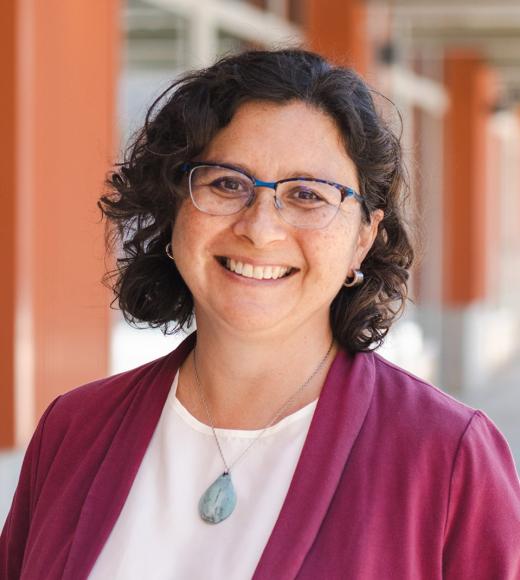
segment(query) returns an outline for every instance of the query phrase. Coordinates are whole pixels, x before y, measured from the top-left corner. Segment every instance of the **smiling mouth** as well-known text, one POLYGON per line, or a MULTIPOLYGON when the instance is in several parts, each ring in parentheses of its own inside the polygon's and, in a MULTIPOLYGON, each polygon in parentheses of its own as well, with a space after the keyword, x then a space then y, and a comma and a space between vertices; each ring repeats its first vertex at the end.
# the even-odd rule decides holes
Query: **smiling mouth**
POLYGON ((246 278, 261 280, 266 279, 274 279, 274 280, 287 277, 297 271, 297 268, 287 266, 275 265, 258 266, 245 262, 239 261, 225 257, 217 257, 217 261, 225 268, 229 271, 246 278))

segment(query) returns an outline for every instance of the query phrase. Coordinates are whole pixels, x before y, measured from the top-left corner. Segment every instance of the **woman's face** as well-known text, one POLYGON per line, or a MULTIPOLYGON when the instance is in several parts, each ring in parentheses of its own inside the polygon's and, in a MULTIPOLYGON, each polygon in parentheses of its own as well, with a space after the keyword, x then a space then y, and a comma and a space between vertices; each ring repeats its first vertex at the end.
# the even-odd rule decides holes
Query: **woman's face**
MULTIPOLYGON (((221 324, 233 331, 267 335, 278 332, 288 333, 305 326, 312 330, 317 325, 328 325, 330 304, 354 268, 359 268, 375 237, 382 212, 374 212, 370 226, 362 222, 362 206, 352 198, 347 198, 331 223, 325 229, 300 229, 285 223, 274 206, 273 190, 258 186, 256 200, 252 206, 230 216, 214 216, 203 213, 194 206, 189 198, 183 202, 176 219, 172 239, 173 252, 178 269, 193 294, 198 324, 221 324), (222 264, 224 257, 252 266, 288 267, 292 268, 290 275, 276 279, 254 279, 230 271, 222 264)), ((242 166, 259 180, 273 181, 297 175, 303 175, 335 181, 359 191, 355 167, 344 148, 339 131, 331 118, 319 110, 302 102, 296 101, 283 105, 261 102, 246 103, 239 108, 230 123, 215 136, 198 160, 242 166)))

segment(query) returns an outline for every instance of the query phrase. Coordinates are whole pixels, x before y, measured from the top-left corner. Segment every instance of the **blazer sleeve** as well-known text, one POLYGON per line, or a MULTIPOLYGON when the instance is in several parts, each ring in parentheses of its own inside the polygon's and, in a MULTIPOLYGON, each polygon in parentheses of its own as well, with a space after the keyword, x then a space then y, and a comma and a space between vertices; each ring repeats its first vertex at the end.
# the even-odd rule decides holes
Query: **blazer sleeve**
POLYGON ((38 495, 38 487, 41 483, 43 474, 39 472, 39 462, 45 425, 50 413, 59 397, 51 403, 42 416, 32 437, 25 454, 18 483, 10 510, 7 516, 0 539, 0 579, 5 580, 18 580, 21 575, 24 555, 31 524, 32 515, 38 495))
POLYGON ((520 485, 513 458, 506 440, 491 420, 482 411, 476 411, 468 424, 460 442, 453 466, 445 531, 445 541, 443 555, 443 578, 450 580, 470 579, 477 580, 520 580, 520 485))

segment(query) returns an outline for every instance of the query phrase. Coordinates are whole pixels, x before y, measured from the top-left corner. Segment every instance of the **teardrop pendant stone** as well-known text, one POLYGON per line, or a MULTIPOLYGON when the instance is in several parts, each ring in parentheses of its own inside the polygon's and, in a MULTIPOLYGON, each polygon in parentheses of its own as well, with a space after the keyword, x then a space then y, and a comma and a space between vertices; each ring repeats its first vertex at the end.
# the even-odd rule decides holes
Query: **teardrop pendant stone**
POLYGON ((235 490, 232 482, 230 473, 225 472, 216 479, 200 498, 198 507, 201 518, 208 523, 217 524, 227 518, 233 511, 236 505, 237 499, 235 490))

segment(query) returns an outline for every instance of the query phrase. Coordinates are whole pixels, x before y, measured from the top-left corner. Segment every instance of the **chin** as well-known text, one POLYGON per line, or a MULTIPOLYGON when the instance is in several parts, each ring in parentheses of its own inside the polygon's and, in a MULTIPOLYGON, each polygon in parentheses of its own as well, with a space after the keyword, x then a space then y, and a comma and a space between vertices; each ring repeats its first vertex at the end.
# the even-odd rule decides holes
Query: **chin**
POLYGON ((241 305, 236 302, 229 307, 213 313, 210 318, 214 318, 216 314, 229 327, 237 331, 252 334, 267 332, 281 327, 287 319, 288 313, 285 309, 281 311, 278 304, 272 308, 264 306, 241 305))

